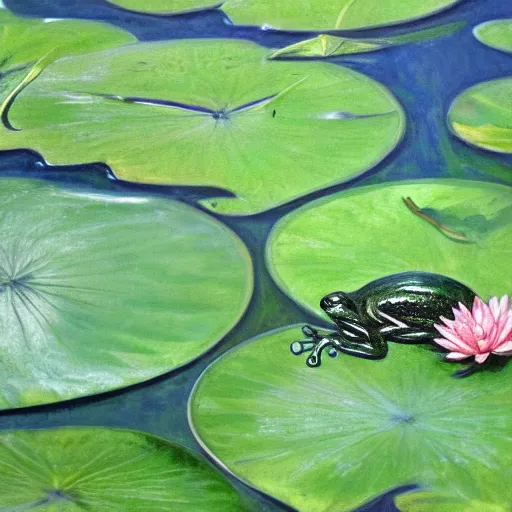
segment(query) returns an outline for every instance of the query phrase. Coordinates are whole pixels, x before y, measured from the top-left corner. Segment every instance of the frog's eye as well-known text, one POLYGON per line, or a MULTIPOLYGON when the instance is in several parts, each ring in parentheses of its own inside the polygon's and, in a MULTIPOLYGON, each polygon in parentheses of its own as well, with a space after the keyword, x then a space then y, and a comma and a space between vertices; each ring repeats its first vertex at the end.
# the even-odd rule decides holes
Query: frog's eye
POLYGON ((325 311, 330 310, 332 314, 334 307, 341 315, 342 311, 357 311, 356 305, 354 303, 345 293, 341 292, 336 292, 326 296, 322 299, 320 303, 320 307, 325 311))
POLYGON ((320 305, 322 309, 330 308, 338 305, 342 302, 340 296, 336 294, 332 294, 326 296, 321 300, 320 305))

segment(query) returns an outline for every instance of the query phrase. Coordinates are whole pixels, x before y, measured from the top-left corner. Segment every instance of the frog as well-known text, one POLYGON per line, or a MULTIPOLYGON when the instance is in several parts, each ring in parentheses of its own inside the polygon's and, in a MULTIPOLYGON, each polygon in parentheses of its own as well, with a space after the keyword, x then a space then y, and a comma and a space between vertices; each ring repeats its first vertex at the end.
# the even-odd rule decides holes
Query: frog
POLYGON ((411 344, 432 344, 439 334, 433 325, 439 322, 441 316, 448 318, 453 317, 453 308, 463 304, 470 309, 476 295, 468 286, 444 275, 420 271, 407 271, 379 278, 352 292, 337 291, 324 296, 320 301, 320 307, 337 328, 333 331, 321 332, 307 324, 301 329, 306 339, 293 342, 290 347, 292 354, 299 355, 306 352, 311 352, 305 363, 310 367, 320 367, 322 352, 327 349, 329 357, 337 357, 339 352, 368 359, 382 359, 388 354, 388 342, 411 344))

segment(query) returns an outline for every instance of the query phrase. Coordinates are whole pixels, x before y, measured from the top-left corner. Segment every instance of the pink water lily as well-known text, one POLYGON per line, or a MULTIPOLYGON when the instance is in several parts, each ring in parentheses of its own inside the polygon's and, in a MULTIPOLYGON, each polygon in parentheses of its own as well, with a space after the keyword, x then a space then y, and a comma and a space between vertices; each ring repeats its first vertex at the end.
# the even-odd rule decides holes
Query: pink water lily
POLYGON ((437 344, 450 351, 445 360, 458 361, 474 356, 477 363, 483 363, 491 353, 506 356, 512 355, 512 311, 509 298, 506 294, 500 301, 496 297, 492 297, 487 305, 480 297, 475 297, 471 311, 460 302, 458 308, 453 308, 454 320, 450 320, 441 316, 440 320, 446 325, 435 324, 435 328, 444 337, 434 339, 437 344))

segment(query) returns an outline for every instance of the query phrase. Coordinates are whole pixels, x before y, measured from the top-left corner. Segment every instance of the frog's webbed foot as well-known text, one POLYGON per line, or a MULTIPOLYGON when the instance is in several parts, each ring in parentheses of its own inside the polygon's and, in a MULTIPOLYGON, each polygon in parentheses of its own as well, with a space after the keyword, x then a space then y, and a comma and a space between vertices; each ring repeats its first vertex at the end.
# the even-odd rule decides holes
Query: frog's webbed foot
POLYGON ((330 336, 326 336, 321 339, 315 346, 313 350, 311 355, 307 358, 306 363, 309 367, 319 367, 321 364, 321 357, 322 353, 325 349, 329 347, 328 355, 331 357, 337 357, 337 351, 336 349, 339 344, 338 340, 335 338, 330 336))
POLYGON ((296 341, 291 344, 290 347, 291 352, 295 355, 300 355, 306 352, 309 352, 313 350, 316 344, 316 342, 311 340, 299 340, 301 341, 296 341))
POLYGON ((302 332, 307 338, 311 338, 312 340, 317 342, 321 340, 322 336, 319 332, 319 331, 308 325, 306 325, 301 328, 302 332))
MULTIPOLYGON (((311 357, 313 357, 313 361, 319 360, 319 353, 323 350, 324 346, 318 351, 317 348, 327 336, 318 332, 319 331, 308 325, 306 325, 302 328, 302 332, 307 339, 296 341, 291 344, 290 347, 291 352, 295 355, 299 355, 304 353, 313 351, 313 354, 308 358, 308 366, 319 366, 320 363, 314 364, 309 364, 311 357)), ((331 348, 329 355, 332 357, 336 357, 337 353, 335 349, 331 348)))

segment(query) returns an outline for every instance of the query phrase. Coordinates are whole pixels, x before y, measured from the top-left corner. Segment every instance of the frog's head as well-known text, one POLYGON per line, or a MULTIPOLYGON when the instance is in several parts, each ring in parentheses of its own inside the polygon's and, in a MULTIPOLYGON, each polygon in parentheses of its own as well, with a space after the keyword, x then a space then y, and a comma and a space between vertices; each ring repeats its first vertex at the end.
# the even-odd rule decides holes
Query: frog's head
POLYGON ((325 312, 334 322, 339 323, 337 321, 359 323, 359 314, 355 303, 345 292, 335 292, 323 297, 320 302, 320 306, 325 312))

